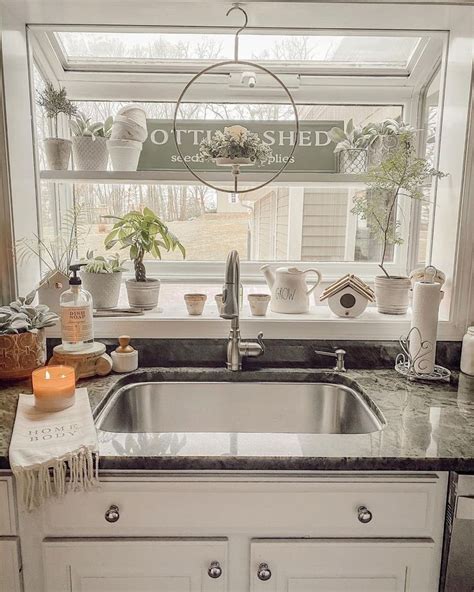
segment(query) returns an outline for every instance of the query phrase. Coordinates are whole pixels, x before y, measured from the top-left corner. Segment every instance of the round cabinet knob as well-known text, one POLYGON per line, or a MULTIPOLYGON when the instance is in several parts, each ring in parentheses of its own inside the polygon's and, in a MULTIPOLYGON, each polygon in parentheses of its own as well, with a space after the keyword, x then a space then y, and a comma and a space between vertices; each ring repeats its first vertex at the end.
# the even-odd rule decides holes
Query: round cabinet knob
POLYGON ((120 517, 119 508, 115 505, 111 505, 107 511, 105 513, 105 517, 106 521, 110 523, 114 523, 118 521, 120 517))
POLYGON ((258 579, 262 581, 267 581, 271 579, 272 573, 267 563, 260 563, 259 567, 258 568, 257 575, 258 579))
POLYGON ((222 574, 222 569, 218 561, 212 561, 208 569, 208 573, 209 577, 215 579, 219 578, 222 574))
POLYGON ((366 524, 370 522, 372 520, 373 516, 371 512, 364 506, 359 506, 357 511, 358 513, 358 519, 361 523, 366 524))

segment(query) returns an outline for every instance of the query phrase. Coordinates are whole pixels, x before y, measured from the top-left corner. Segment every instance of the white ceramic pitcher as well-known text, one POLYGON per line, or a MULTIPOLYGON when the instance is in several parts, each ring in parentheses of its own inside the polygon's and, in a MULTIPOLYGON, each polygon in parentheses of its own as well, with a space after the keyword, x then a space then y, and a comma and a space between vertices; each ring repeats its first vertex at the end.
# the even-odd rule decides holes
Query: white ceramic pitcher
POLYGON ((309 312, 309 296, 315 289, 321 280, 321 275, 319 271, 315 269, 300 270, 294 267, 289 268, 285 267, 277 268, 275 274, 272 272, 270 265, 264 265, 261 268, 272 294, 270 305, 271 310, 275 312, 293 314, 309 312), (308 289, 306 282, 306 274, 311 273, 315 274, 317 278, 316 282, 308 289))

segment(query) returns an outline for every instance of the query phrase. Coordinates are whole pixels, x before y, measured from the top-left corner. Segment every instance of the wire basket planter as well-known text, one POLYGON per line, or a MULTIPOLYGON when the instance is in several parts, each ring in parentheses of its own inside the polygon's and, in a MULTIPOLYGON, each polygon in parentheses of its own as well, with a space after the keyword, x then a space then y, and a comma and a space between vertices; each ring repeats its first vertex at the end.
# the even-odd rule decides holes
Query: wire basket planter
POLYGON ((352 148, 353 149, 342 150, 339 154, 339 172, 346 174, 362 174, 367 172, 367 164, 368 158, 366 149, 352 148))

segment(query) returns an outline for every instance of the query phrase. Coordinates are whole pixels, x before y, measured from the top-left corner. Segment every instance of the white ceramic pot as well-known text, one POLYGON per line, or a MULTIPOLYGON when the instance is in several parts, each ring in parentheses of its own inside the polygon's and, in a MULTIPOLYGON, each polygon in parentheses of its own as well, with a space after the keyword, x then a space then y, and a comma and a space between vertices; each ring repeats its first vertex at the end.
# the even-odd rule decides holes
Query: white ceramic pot
POLYGON ((126 281, 126 285, 129 304, 132 308, 137 308, 145 310, 151 310, 157 307, 160 289, 160 281, 157 279, 147 279, 146 282, 139 282, 130 279, 126 281))
POLYGON ((268 294, 249 294, 248 298, 252 316, 265 316, 267 311, 268 306, 272 297, 268 294))
POLYGON ((134 122, 133 120, 119 116, 114 121, 112 125, 111 138, 114 140, 119 139, 132 140, 142 142, 146 140, 148 134, 147 129, 134 122))
POLYGON ((409 305, 409 292, 411 285, 409 277, 396 277, 376 276, 375 281, 375 290, 377 309, 379 313, 398 315, 406 313, 409 305))
POLYGON ((141 108, 135 105, 128 105, 123 107, 117 112, 117 116, 121 117, 125 117, 133 121, 142 127, 146 129, 147 128, 146 117, 146 112, 141 108))
POLYGON ((400 136, 395 134, 385 134, 377 137, 374 141, 368 148, 368 168, 380 165, 381 162, 392 156, 397 149, 400 141, 400 136))
POLYGON ((107 140, 107 147, 111 158, 112 166, 114 171, 136 171, 137 169, 139 159, 142 148, 142 143, 137 141, 127 140, 107 140))
POLYGON ((80 273, 84 288, 91 294, 93 301, 93 307, 96 309, 111 309, 116 307, 118 303, 122 278, 122 272, 106 273, 91 273, 84 270, 80 273))
POLYGON ((185 294, 184 298, 189 316, 198 316, 202 315, 203 311, 207 298, 207 294, 200 294, 195 293, 191 294, 185 294))
POLYGON ((107 142, 106 138, 100 137, 93 138, 89 136, 74 136, 72 142, 73 159, 74 169, 82 171, 103 171, 107 170, 108 156, 107 142))
POLYGON ((71 140, 59 138, 47 138, 43 141, 45 150, 47 165, 49 170, 67 170, 68 168, 71 152, 72 143, 71 140))
POLYGON ((288 268, 282 267, 277 269, 274 275, 269 264, 261 267, 268 285, 272 293, 270 306, 272 311, 279 313, 294 314, 307 313, 309 310, 309 296, 315 289, 321 280, 321 275, 319 271, 315 269, 309 269, 302 271, 294 267, 288 268), (317 278, 315 283, 308 289, 306 282, 306 273, 314 273, 317 278))

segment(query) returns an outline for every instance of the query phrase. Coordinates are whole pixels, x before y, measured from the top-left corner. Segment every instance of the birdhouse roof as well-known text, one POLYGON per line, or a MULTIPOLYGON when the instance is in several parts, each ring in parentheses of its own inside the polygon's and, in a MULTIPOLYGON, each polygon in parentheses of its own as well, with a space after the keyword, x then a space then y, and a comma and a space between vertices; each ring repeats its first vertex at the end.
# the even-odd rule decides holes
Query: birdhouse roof
POLYGON ((349 287, 366 298, 371 302, 375 301, 375 295, 372 289, 358 277, 353 274, 347 274, 326 288, 320 296, 320 301, 322 301, 331 296, 332 296, 349 287))

